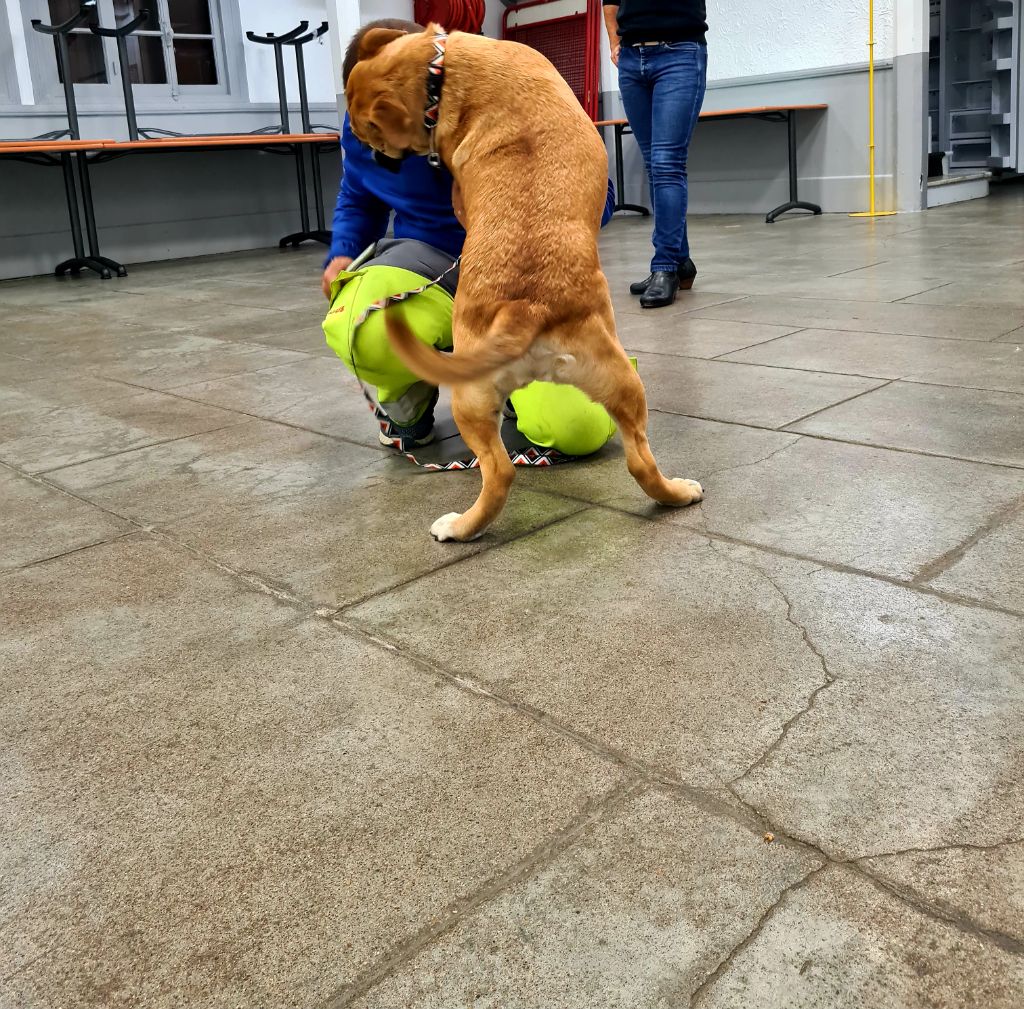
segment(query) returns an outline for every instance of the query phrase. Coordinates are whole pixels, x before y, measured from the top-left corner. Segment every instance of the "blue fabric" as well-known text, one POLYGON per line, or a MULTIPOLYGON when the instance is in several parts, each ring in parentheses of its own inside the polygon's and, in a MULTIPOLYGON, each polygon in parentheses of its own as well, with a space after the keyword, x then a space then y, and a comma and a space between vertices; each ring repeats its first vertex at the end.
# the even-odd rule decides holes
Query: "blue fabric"
POLYGON ((346 114, 341 132, 341 146, 344 156, 344 169, 333 220, 332 240, 328 260, 341 256, 355 257, 372 243, 383 238, 387 231, 391 210, 395 211, 394 238, 399 239, 412 238, 438 248, 454 258, 461 253, 466 234, 454 216, 451 199, 452 177, 446 168, 431 168, 424 156, 413 156, 405 160, 397 174, 376 165, 370 148, 358 141, 352 132, 346 114))
MULTIPOLYGON (((325 263, 342 256, 354 258, 372 243, 381 240, 387 232, 391 210, 395 211, 394 234, 395 239, 414 239, 440 249, 455 259, 461 252, 466 234, 454 215, 451 201, 452 177, 446 168, 433 169, 422 156, 410 157, 403 162, 399 172, 394 173, 377 165, 370 148, 358 141, 352 132, 346 113, 341 134, 341 146, 344 156, 344 168, 333 220, 331 247, 325 263)), ((607 197, 601 223, 603 228, 611 219, 615 202, 614 185, 609 179, 607 197)))
POLYGON ((612 180, 609 178, 606 204, 602 215, 601 224, 602 228, 606 226, 612 218, 616 199, 615 189, 612 180))
POLYGON ((618 62, 619 85, 625 112, 642 153, 651 189, 655 221, 652 241, 655 249, 650 270, 673 272, 690 254, 686 224, 688 197, 687 159, 689 146, 706 90, 707 66, 707 47, 695 42, 679 42, 652 46, 622 47, 618 62))

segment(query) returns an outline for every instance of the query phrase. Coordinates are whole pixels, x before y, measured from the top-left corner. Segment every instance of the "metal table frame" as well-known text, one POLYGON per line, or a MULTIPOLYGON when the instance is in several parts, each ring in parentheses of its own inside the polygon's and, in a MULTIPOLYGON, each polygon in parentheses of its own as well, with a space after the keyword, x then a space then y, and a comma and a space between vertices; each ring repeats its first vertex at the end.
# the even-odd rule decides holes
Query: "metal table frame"
MULTIPOLYGON (((755 119, 776 123, 786 123, 788 145, 789 201, 777 207, 766 215, 766 223, 772 224, 781 216, 793 210, 805 210, 814 215, 822 215, 822 208, 816 204, 800 200, 798 194, 798 177, 796 119, 798 111, 825 111, 827 104, 777 106, 704 112, 700 116, 700 121, 755 119)), ((617 202, 613 211, 628 211, 647 216, 651 213, 647 207, 622 201, 624 189, 624 173, 622 136, 632 133, 627 120, 603 120, 594 124, 599 127, 612 126, 614 130, 614 141, 616 168, 617 202)))

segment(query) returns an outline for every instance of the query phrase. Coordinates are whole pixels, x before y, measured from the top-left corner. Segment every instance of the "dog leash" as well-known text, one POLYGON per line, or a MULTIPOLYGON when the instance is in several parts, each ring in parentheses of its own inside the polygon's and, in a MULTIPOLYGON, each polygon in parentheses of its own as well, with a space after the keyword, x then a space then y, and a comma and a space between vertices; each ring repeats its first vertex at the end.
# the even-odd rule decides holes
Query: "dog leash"
MULTIPOLYGON (((436 278, 415 289, 386 297, 370 304, 353 323, 350 329, 349 352, 353 373, 370 410, 377 421, 382 434, 390 440, 390 445, 417 467, 434 472, 462 471, 479 467, 479 459, 475 456, 439 463, 423 461, 417 458, 414 453, 402 450, 402 438, 390 436, 391 420, 376 401, 359 375, 355 351, 355 337, 357 329, 373 314, 405 301, 438 285, 461 264, 461 255, 436 278)), ((524 449, 507 449, 510 460, 516 466, 546 467, 572 460, 576 457, 566 455, 553 448, 546 449, 532 446, 524 449)), ((348 267, 349 272, 357 269, 372 256, 376 247, 376 242, 365 249, 348 267)), ((335 314, 333 308, 328 314, 335 314)))

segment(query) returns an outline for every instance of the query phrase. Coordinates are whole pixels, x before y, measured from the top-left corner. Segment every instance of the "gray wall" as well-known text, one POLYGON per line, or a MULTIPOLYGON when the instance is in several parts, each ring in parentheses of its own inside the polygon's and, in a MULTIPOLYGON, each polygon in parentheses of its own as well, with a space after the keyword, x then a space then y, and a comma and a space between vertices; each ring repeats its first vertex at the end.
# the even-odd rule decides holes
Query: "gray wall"
MULTIPOLYGON (((215 151, 139 153, 90 167, 102 253, 128 265, 133 263, 271 246, 286 234, 300 230, 294 158, 248 150, 215 151)), ((60 170, 0 159, 0 278, 49 273, 58 261, 73 255, 60 170)), ((339 153, 320 155, 328 229, 340 172, 339 153)))
MULTIPOLYGON (((798 113, 799 198, 819 203, 826 212, 847 212, 867 209, 868 121, 868 75, 865 67, 849 67, 732 81, 720 81, 710 85, 703 109, 714 110, 770 105, 828 103, 828 111, 798 113)), ((751 120, 700 123, 695 133, 690 156, 690 206, 694 213, 764 213, 788 199, 787 138, 785 125, 751 120)), ((877 191, 879 208, 890 208, 893 197, 894 118, 886 112, 892 107, 893 76, 890 64, 876 69, 877 191)), ((632 138, 625 137, 626 201, 650 203, 638 148, 632 138)), ((603 94, 605 119, 622 115, 618 92, 603 94)), ((609 155, 613 157, 609 131, 609 155)))

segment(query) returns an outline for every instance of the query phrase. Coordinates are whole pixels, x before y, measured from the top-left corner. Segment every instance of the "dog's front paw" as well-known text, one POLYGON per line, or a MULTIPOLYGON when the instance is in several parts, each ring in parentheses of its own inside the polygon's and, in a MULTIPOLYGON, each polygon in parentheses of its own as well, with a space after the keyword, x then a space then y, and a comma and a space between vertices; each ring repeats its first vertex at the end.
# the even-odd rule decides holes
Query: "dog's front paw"
POLYGON ((670 487, 675 492, 672 499, 662 503, 674 506, 683 507, 703 500, 704 494, 701 484, 696 481, 680 478, 669 480, 670 487))
POLYGON ((434 522, 430 529, 430 533, 437 541, 442 542, 457 540, 461 538, 455 533, 455 524, 462 516, 458 513, 450 513, 441 517, 434 522))

